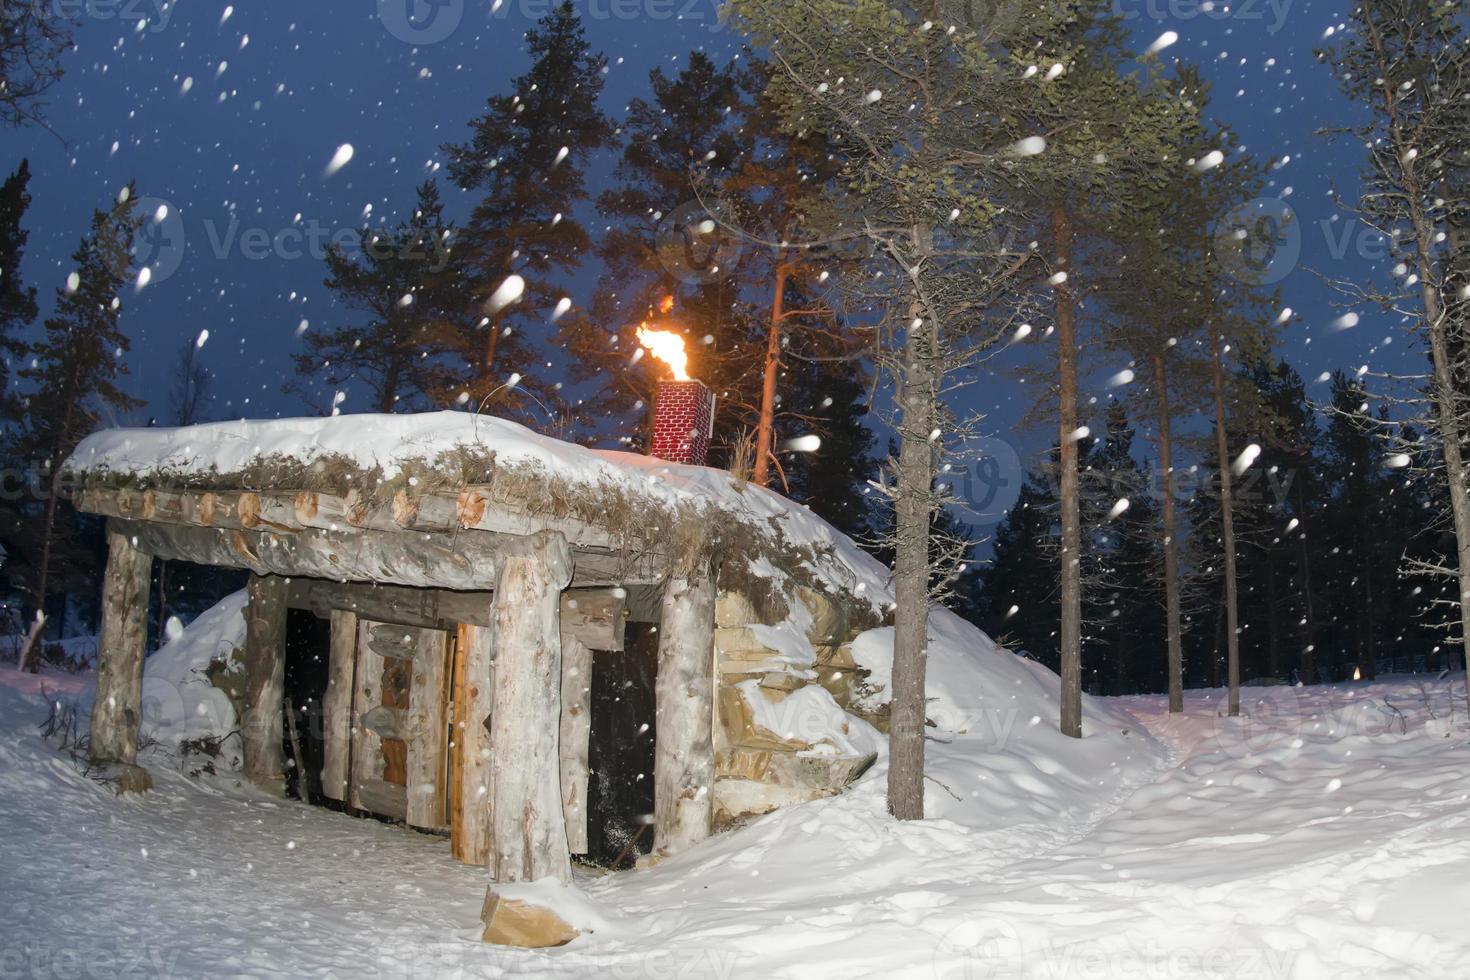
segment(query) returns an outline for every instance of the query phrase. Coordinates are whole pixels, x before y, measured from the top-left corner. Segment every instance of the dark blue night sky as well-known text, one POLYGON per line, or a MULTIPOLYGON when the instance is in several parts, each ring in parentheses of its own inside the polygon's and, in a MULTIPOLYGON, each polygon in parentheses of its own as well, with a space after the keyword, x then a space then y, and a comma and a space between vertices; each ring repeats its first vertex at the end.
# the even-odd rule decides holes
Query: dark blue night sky
MULTIPOLYGON (((166 200, 176 213, 187 241, 176 272, 129 298, 123 324, 134 339, 128 386, 153 406, 122 422, 168 421, 168 390, 178 347, 208 329, 204 358, 215 375, 213 415, 267 417, 311 411, 307 404, 282 392, 303 319, 313 326, 340 324, 317 257, 252 254, 241 240, 247 230, 336 230, 360 227, 366 211, 393 222, 411 206, 415 185, 436 170, 442 142, 459 139, 486 99, 527 67, 521 36, 551 0, 445 3, 417 48, 399 38, 406 10, 434 13, 424 0, 370 0, 256 1, 231 8, 216 0, 189 0, 145 24, 134 17, 80 18, 66 77, 53 93, 51 119, 62 141, 37 129, 5 133, 0 165, 7 172, 28 156, 35 174, 24 277, 42 291, 43 313, 70 269, 70 256, 93 208, 105 205, 130 178, 144 197, 166 200), (329 179, 323 170, 343 143, 355 146, 355 158, 329 179)), ((1261 157, 1290 155, 1269 190, 1295 207, 1303 245, 1300 264, 1282 283, 1284 299, 1302 318, 1284 340, 1283 352, 1310 382, 1332 368, 1399 367, 1412 355, 1401 335, 1383 347, 1395 324, 1367 309, 1355 329, 1333 330, 1336 297, 1310 269, 1345 278, 1387 274, 1384 262, 1361 259, 1347 216, 1332 224, 1334 187, 1352 196, 1360 149, 1315 135, 1318 128, 1350 123, 1352 110, 1312 51, 1346 15, 1346 0, 1255 0, 1206 12, 1184 0, 1117 0, 1143 46, 1168 30, 1180 38, 1166 53, 1201 64, 1214 86, 1213 110, 1261 157)), ((713 0, 579 0, 591 42, 610 59, 604 109, 616 117, 630 98, 646 93, 646 72, 657 64, 675 70, 692 47, 727 58, 739 40, 719 24, 713 0)), ((1028 398, 1004 373, 974 395, 996 434, 1008 438, 1028 398)), ((585 302, 599 273, 591 262, 572 285, 573 296, 585 302)), ((462 219, 470 202, 442 179, 452 212, 462 219)), ((156 0, 128 1, 137 14, 156 10, 156 0)), ((1019 442, 1034 449, 1043 434, 1029 434, 1019 442)), ((364 409, 349 396, 343 411, 364 409)))

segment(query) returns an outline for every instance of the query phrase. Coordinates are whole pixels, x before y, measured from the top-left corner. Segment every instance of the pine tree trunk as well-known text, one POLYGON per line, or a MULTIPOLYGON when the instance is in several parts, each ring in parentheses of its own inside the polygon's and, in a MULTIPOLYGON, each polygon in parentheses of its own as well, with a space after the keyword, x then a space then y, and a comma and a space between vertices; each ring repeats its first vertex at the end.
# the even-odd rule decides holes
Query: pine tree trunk
POLYGON ((1211 326, 1211 332, 1216 444, 1220 477, 1220 500, 1225 571, 1225 606, 1228 685, 1228 715, 1238 717, 1240 710, 1240 690, 1239 622, 1236 544, 1233 523, 1233 483, 1227 438, 1224 390, 1224 369, 1219 333, 1211 326))
MULTIPOLYGON (((1069 286, 1064 282, 1056 287, 1056 323, 1058 334, 1060 497, 1061 522, 1060 729, 1063 735, 1081 738, 1081 669, 1082 651, 1081 628, 1081 532, 1078 465, 1077 356, 1073 299, 1069 286)), ((1073 231, 1065 205, 1058 204, 1051 213, 1058 268, 1064 272, 1069 269, 1073 231)))
POLYGON ((1176 507, 1173 490, 1172 445, 1172 424, 1167 371, 1163 354, 1156 354, 1153 359, 1156 390, 1156 420, 1159 436, 1160 466, 1162 474, 1162 542, 1165 570, 1165 579, 1169 713, 1183 712, 1181 600, 1179 576, 1179 558, 1176 528, 1176 507))
MULTIPOLYGON (((38 621, 44 625, 49 588, 49 578, 58 503, 58 475, 53 464, 49 493, 43 515, 41 556, 39 560, 35 586, 32 591, 35 600, 38 621)), ((41 643, 41 629, 30 633, 18 660, 17 669, 21 671, 34 670, 35 652, 41 643)))
MULTIPOLYGON (((1316 632, 1315 609, 1311 572, 1310 553, 1306 543, 1305 532, 1298 528, 1297 534, 1299 587, 1303 603, 1302 632, 1298 673, 1300 682, 1304 684, 1314 683, 1315 678, 1315 646, 1316 632)), ((1305 499, 1298 480, 1296 505, 1298 521, 1305 521, 1305 499)))
POLYGON ((780 363, 785 291, 789 267, 784 263, 778 263, 775 272, 775 283, 765 358, 762 393, 751 482, 763 487, 769 485, 771 460, 773 452, 775 403, 780 363))
POLYGON ((905 344, 899 399, 901 410, 900 440, 895 509, 895 628, 887 802, 890 813, 902 821, 924 818, 925 698, 927 646, 930 523, 932 515, 933 447, 930 438, 937 412, 937 352, 926 341, 929 325, 910 328, 905 344))

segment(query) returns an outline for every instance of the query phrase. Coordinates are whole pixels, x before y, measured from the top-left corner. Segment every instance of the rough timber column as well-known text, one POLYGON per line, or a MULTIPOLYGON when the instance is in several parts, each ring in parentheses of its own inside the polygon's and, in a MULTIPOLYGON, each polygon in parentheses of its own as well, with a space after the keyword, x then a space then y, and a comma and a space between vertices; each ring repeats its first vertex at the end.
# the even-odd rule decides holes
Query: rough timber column
POLYGON ((90 754, 94 761, 135 765, 137 755, 152 557, 138 550, 131 538, 110 529, 107 535, 109 548, 104 585, 96 701, 91 721, 90 754))
POLYGON ((491 878, 498 883, 530 881, 548 877, 570 882, 570 856, 562 802, 558 746, 561 709, 562 651, 560 632, 560 594, 570 581, 573 569, 569 545, 560 533, 544 531, 523 539, 499 560, 493 608, 494 687, 490 739, 493 802, 491 809, 491 878))
POLYGON ((289 595, 289 581, 283 577, 252 575, 249 583, 244 653, 245 667, 245 715, 241 725, 244 754, 243 770, 246 778, 260 789, 278 795, 285 794, 285 763, 282 739, 286 619, 289 595))
POLYGON ((655 852, 662 856, 678 853, 708 837, 712 833, 714 766, 712 739, 713 715, 713 643, 716 591, 713 556, 702 547, 682 557, 671 572, 662 602, 656 684, 655 794, 655 852))

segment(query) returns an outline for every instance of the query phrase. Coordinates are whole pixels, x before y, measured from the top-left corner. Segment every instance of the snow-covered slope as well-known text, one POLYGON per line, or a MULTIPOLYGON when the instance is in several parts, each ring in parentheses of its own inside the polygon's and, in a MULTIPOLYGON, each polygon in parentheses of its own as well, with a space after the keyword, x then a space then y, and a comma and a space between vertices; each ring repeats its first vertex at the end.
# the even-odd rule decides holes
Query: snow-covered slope
MULTIPOLYGON (((230 655, 244 644, 245 632, 244 610, 248 594, 243 590, 228 597, 198 617, 145 661, 142 734, 176 751, 186 741, 202 739, 222 739, 236 728, 236 711, 226 694, 211 683, 205 672, 214 659, 229 661, 230 655)), ((240 763, 238 738, 222 742, 217 764, 226 769, 237 769, 240 763)))

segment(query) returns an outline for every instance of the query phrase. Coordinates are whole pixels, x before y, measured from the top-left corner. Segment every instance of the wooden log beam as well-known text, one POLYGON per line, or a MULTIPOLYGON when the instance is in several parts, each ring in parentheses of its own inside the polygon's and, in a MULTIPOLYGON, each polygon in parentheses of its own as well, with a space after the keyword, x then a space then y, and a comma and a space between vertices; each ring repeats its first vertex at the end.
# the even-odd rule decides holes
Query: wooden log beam
POLYGON ((655 691, 656 702, 654 843, 658 855, 678 854, 712 834, 714 770, 713 733, 713 647, 716 589, 713 557, 702 550, 684 556, 670 576, 663 600, 655 691))
MULTIPOLYGON (((348 610, 379 621, 444 630, 456 629, 459 624, 490 627, 493 592, 470 592, 331 581, 319 579, 297 578, 292 581, 291 607, 307 609, 326 619, 334 609, 348 610)), ((614 588, 571 589, 563 593, 561 603, 561 628, 563 636, 574 638, 596 651, 622 651, 627 620, 625 590, 614 588)))
POLYGON ((328 683, 323 699, 324 761, 321 779, 323 794, 331 799, 344 802, 348 800, 353 688, 356 658, 357 618, 355 613, 343 610, 333 610, 330 614, 331 628, 328 683))
MULTIPOLYGON (((140 549, 163 558, 224 567, 246 569, 257 573, 432 588, 459 591, 484 591, 493 588, 497 557, 521 539, 487 532, 435 535, 415 532, 333 531, 307 529, 297 532, 200 527, 122 519, 119 530, 138 539, 140 549)), ((655 575, 649 562, 630 570, 617 555, 580 553, 575 556, 573 584, 579 587, 619 586, 655 575)))
POLYGON ((591 688, 593 664, 592 650, 562 629, 561 709, 559 743, 559 754, 563 815, 570 853, 575 855, 588 853, 588 819, 587 800, 589 777, 589 750, 591 726, 591 688))
POLYGON ((244 755, 243 772, 247 779, 260 789, 278 796, 285 796, 285 762, 282 739, 287 582, 280 577, 255 575, 249 581, 246 617, 246 636, 243 654, 245 669, 245 716, 241 721, 244 755))
POLYGON ((94 761, 136 765, 139 731, 152 557, 138 548, 131 538, 110 525, 107 536, 108 550, 102 605, 102 622, 98 656, 97 691, 91 721, 89 752, 94 761))
POLYGON ((462 625, 457 632, 457 652, 453 699, 454 817, 451 822, 451 852, 458 861, 475 866, 486 866, 491 859, 490 828, 493 797, 489 722, 492 708, 494 668, 492 630, 487 626, 462 625))
POLYGON ((490 740, 491 767, 495 775, 491 818, 493 853, 492 880, 501 883, 537 880, 548 876, 569 883, 571 874, 567 835, 562 806, 558 751, 562 654, 559 624, 560 594, 572 577, 570 550, 564 537, 553 532, 541 532, 521 541, 521 549, 502 558, 495 592, 493 629, 496 664, 490 740))

